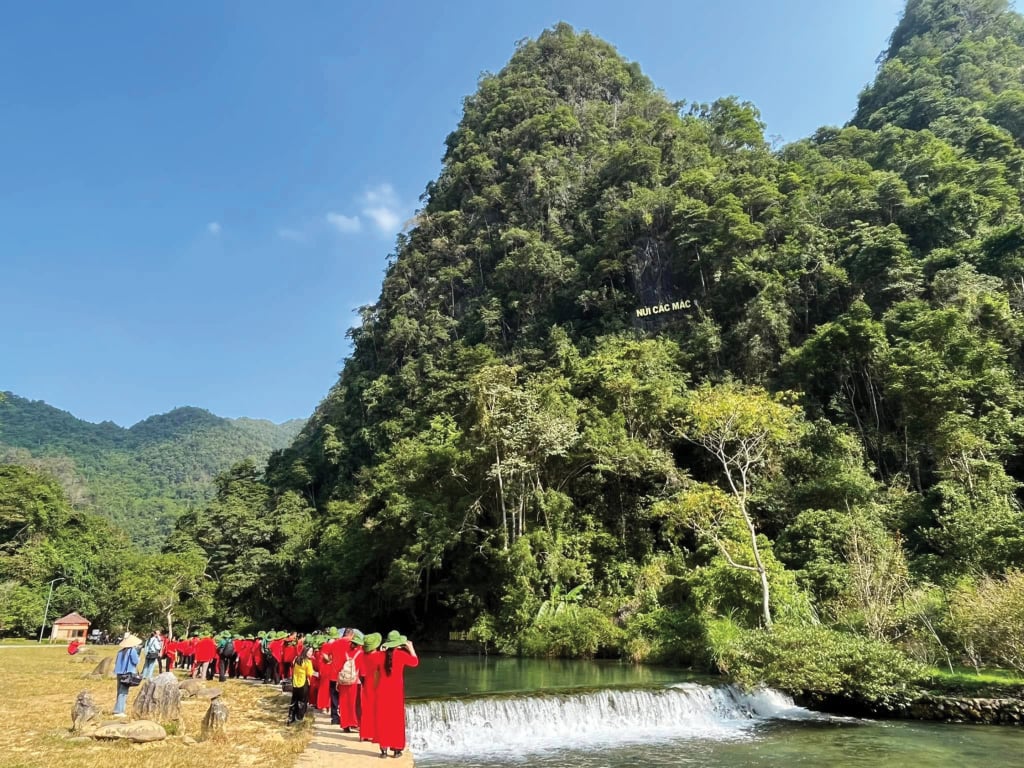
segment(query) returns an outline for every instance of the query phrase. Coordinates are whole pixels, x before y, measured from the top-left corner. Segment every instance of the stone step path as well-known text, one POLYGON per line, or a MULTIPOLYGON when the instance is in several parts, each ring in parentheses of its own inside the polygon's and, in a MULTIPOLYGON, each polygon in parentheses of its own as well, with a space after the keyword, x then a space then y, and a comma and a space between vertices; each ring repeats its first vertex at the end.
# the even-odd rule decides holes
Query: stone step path
POLYGON ((360 741, 358 733, 345 733, 336 725, 331 725, 328 718, 318 715, 313 726, 313 738, 296 762, 296 768, 413 768, 414 763, 411 753, 406 749, 400 758, 394 758, 389 755, 385 760, 380 757, 379 747, 374 743, 360 741))

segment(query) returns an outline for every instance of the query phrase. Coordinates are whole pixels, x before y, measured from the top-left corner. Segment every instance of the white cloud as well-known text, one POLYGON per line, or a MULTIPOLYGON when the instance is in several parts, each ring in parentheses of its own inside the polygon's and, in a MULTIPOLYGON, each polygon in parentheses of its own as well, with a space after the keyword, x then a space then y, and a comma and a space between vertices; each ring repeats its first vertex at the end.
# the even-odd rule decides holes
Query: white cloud
POLYGON ((398 230, 402 220, 399 201, 392 186, 385 183, 366 191, 364 195, 362 213, 371 220, 380 232, 384 234, 394 234, 398 230))
POLYGON ((222 228, 220 223, 216 221, 212 221, 207 224, 207 230, 210 234, 214 236, 218 236, 221 232, 222 228))
POLYGON ((348 216, 338 213, 332 212, 328 212, 325 218, 328 224, 341 233, 346 234, 355 233, 361 231, 361 222, 358 216, 348 216))
POLYGON ((309 238, 306 233, 300 230, 288 228, 279 228, 277 231, 277 235, 279 239, 285 240, 296 243, 307 243, 309 238))

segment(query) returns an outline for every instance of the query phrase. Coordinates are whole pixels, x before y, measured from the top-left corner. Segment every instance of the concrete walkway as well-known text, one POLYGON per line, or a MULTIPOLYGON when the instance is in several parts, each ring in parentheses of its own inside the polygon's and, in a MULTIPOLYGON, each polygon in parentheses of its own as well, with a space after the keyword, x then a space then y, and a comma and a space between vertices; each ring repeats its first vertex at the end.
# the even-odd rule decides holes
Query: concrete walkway
POLYGON ((358 733, 345 733, 336 725, 331 725, 328 718, 318 714, 313 727, 313 738, 296 762, 296 768, 413 768, 414 762, 411 753, 407 750, 397 759, 390 756, 385 759, 380 758, 379 748, 376 744, 360 741, 358 733))

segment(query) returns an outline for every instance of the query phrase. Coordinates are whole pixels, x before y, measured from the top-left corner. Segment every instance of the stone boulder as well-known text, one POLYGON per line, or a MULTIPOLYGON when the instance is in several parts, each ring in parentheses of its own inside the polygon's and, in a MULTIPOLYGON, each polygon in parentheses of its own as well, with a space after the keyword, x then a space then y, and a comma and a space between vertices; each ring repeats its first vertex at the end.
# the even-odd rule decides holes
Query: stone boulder
POLYGON ((142 720, 154 720, 158 722, 168 722, 180 720, 181 692, 179 688, 179 683, 173 672, 165 672, 149 680, 144 680, 132 706, 133 717, 142 720))
POLYGON ((92 697, 91 691, 83 690, 77 695, 71 712, 72 720, 72 731, 79 732, 85 724, 95 719, 100 713, 100 709, 96 705, 92 697))
POLYGON ((115 657, 110 656, 101 659, 90 675, 90 677, 101 678, 113 676, 114 671, 115 657))
POLYGON ((92 739, 119 739, 131 741, 135 743, 145 743, 164 740, 168 737, 165 729, 158 723, 148 720, 138 720, 130 722, 124 722, 104 723, 91 734, 92 739))
POLYGON ((200 680, 189 678, 179 682, 179 689, 184 697, 195 697, 204 686, 200 680))
POLYGON ((200 698, 212 700, 221 696, 223 692, 221 688, 214 686, 209 687, 202 687, 196 694, 197 698, 200 698))
POLYGON ((229 714, 229 709, 224 700, 218 697, 211 700, 210 706, 202 721, 202 738, 205 740, 226 735, 226 726, 229 714))

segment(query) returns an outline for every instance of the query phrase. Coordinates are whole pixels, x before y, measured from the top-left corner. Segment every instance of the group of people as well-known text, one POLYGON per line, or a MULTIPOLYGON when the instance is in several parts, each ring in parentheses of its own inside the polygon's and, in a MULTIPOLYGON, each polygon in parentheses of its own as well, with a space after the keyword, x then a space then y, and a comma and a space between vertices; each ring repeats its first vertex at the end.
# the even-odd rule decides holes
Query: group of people
POLYGON ((419 661, 413 643, 394 629, 384 638, 379 632, 365 635, 354 629, 346 629, 339 637, 304 645, 292 667, 292 702, 289 712, 289 723, 303 720, 310 704, 325 714, 330 713, 331 723, 350 733, 358 730, 361 740, 378 744, 381 757, 386 757, 389 749, 394 757, 400 756, 407 745, 404 703, 404 669, 418 666, 419 661))
POLYGON ((121 642, 114 666, 119 685, 113 714, 123 717, 133 676, 140 680, 151 678, 153 673, 182 668, 192 677, 204 679, 250 678, 290 686, 292 697, 288 712, 288 724, 304 720, 310 705, 331 717, 331 722, 347 733, 358 732, 361 740, 377 743, 381 757, 400 756, 406 745, 404 698, 404 668, 417 666, 419 662, 413 643, 394 629, 384 638, 379 632, 365 635, 358 630, 329 628, 326 632, 308 635, 270 631, 247 636, 224 632, 214 636, 195 633, 179 641, 156 629, 145 641, 128 633, 121 642), (135 674, 141 661, 141 674, 135 674))

